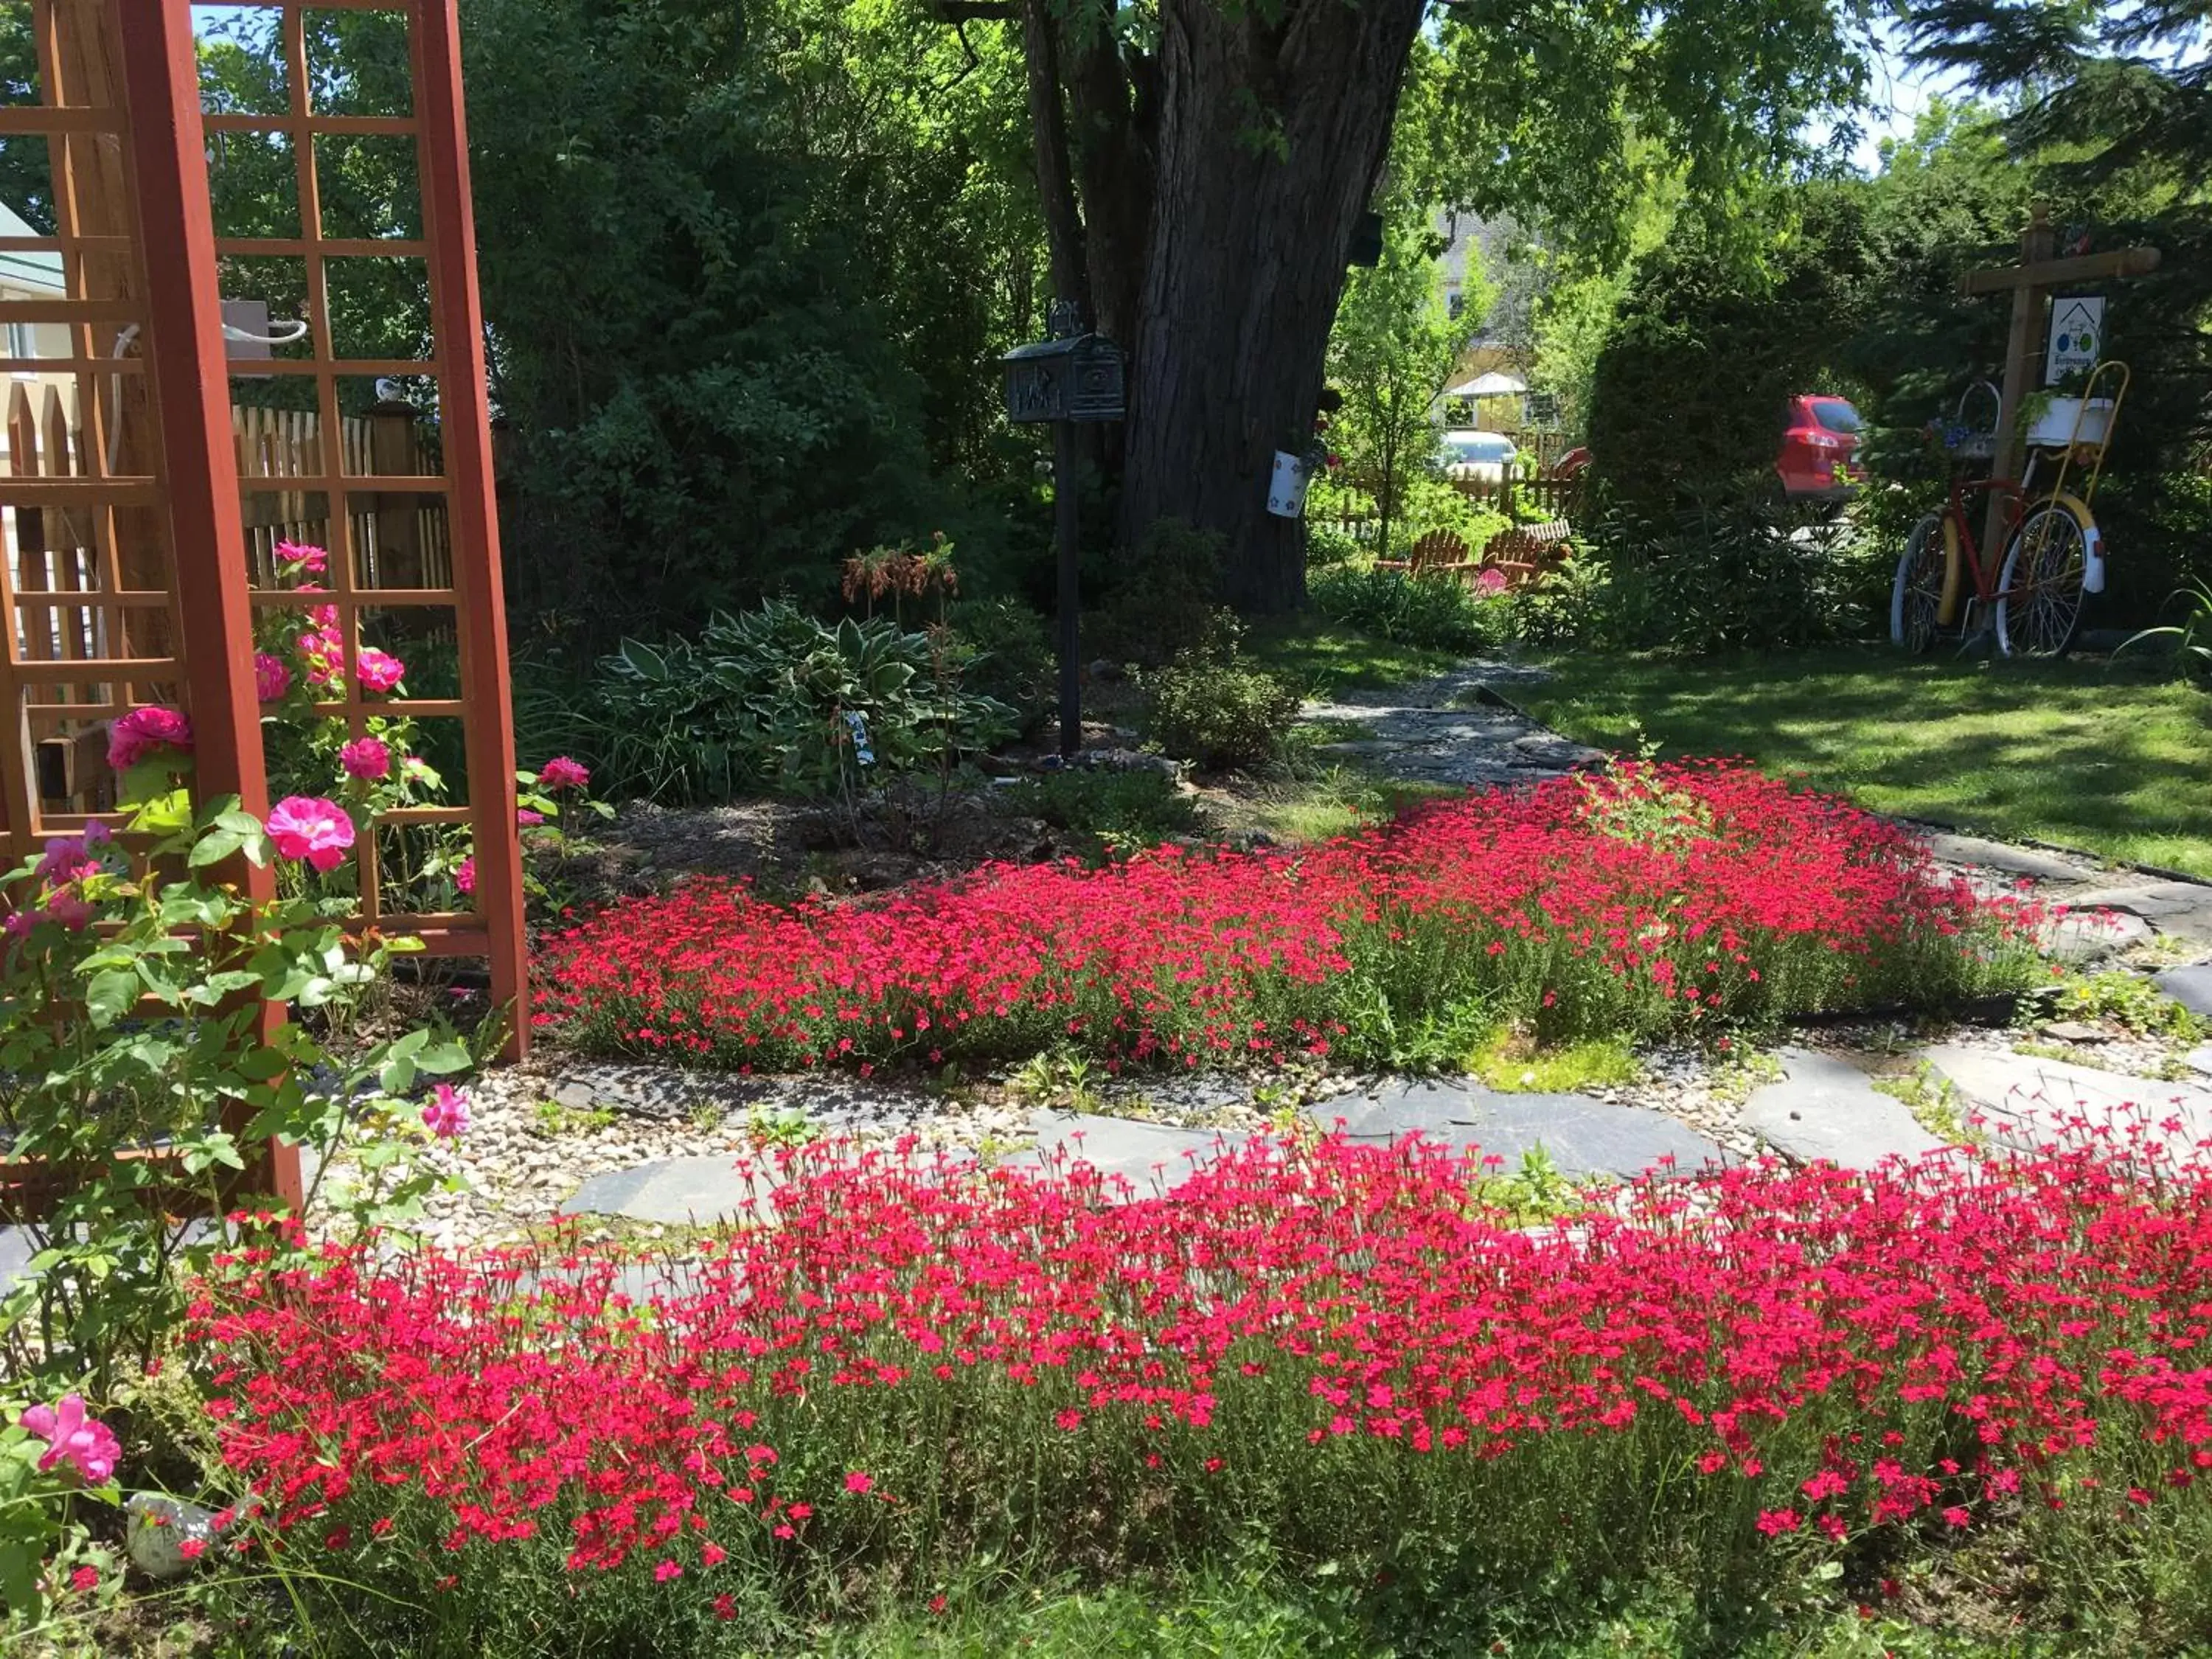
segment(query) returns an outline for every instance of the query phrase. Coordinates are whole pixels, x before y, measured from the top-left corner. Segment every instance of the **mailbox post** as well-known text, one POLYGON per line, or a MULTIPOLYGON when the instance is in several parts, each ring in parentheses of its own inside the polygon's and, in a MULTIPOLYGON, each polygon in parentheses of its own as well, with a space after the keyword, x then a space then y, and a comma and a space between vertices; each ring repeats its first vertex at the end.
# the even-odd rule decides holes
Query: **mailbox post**
POLYGON ((1008 418, 1017 423, 1050 422, 1054 425, 1055 534, 1058 568, 1057 622, 1060 753, 1073 758, 1081 743, 1079 653, 1079 561, 1077 426, 1121 420, 1125 413, 1125 370, 1122 355, 1111 343, 1083 329, 1079 307, 1069 301, 1056 301, 1052 308, 1053 338, 1018 348, 1002 359, 1008 418))

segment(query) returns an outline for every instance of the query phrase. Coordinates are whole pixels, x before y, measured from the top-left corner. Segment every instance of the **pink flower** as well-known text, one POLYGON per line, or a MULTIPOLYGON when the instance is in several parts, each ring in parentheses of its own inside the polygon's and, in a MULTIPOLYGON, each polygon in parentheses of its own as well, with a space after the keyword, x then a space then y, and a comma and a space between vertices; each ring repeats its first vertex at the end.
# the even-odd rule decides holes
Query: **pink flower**
POLYGON ((1760 1512, 1756 1522, 1757 1530, 1770 1537, 1797 1530, 1801 1519, 1794 1510, 1784 1509, 1760 1512))
POLYGON ((111 724, 108 757, 110 769, 119 773, 127 770, 150 750, 165 748, 188 751, 192 746, 191 729, 187 717, 178 710, 161 706, 150 706, 132 709, 111 724))
POLYGON ((88 1593, 96 1589, 100 1583, 100 1576, 96 1568, 89 1565, 80 1565, 72 1571, 70 1581, 71 1590, 79 1593, 88 1593))
POLYGON ((374 647, 362 647, 357 657, 357 675, 364 690, 380 693, 388 691, 399 685, 404 676, 405 667, 400 660, 374 647))
POLYGON ((391 750, 381 739, 370 736, 348 742, 338 750, 341 766, 349 776, 362 781, 380 781, 388 776, 392 768, 391 750))
POLYGON ((24 1411, 20 1420, 22 1427, 50 1443, 36 1467, 44 1473, 64 1460, 73 1464, 86 1484, 95 1485, 106 1481, 112 1473, 120 1454, 119 1443, 109 1428, 87 1415, 82 1395, 72 1394, 64 1396, 55 1407, 34 1406, 24 1411))
POLYGON ((539 771, 539 781, 545 787, 554 789, 586 787, 591 775, 588 769, 572 758, 563 756, 557 756, 547 761, 539 771))
POLYGON ((70 932, 81 932, 90 923, 94 908, 82 894, 67 887, 54 892, 48 900, 46 915, 70 932))
POLYGON ((864 1495, 871 1490, 874 1484, 872 1477, 863 1472, 852 1471, 845 1478, 845 1488, 849 1492, 864 1495))
POLYGON ((471 1115, 465 1096, 450 1084, 439 1083, 434 1089, 432 1100, 423 1108, 422 1121, 425 1127, 440 1139, 455 1139, 470 1127, 471 1115))
POLYGON ((473 856, 462 859, 453 873, 456 888, 462 895, 472 895, 476 883, 476 872, 473 856))
POLYGON ((318 872, 327 872, 337 867, 356 840, 354 824, 342 808, 326 799, 292 796, 279 801, 268 815, 267 828, 282 857, 306 860, 318 872))
POLYGON ((701 1553, 702 1563, 705 1565, 710 1567, 719 1565, 726 1559, 726 1550, 711 1540, 702 1546, 701 1553))
POLYGON ((294 568, 316 574, 324 574, 327 564, 327 552, 321 547, 284 541, 278 543, 273 550, 278 562, 294 568))
POLYGON ((87 824, 80 836, 49 837, 35 872, 40 879, 76 879, 88 872, 83 868, 88 859, 94 860, 91 868, 94 873, 100 868, 92 850, 112 843, 113 836, 106 824, 96 821, 87 824))
POLYGON ((528 808, 518 808, 516 817, 518 825, 521 827, 531 827, 541 825, 545 822, 544 814, 528 808))
POLYGON ((1492 596, 1504 592, 1508 586, 1508 580, 1503 572, 1495 568, 1487 568, 1478 572, 1476 584, 1480 592, 1486 595, 1492 596))
POLYGON ((308 681, 313 685, 327 686, 337 679, 342 658, 342 642, 335 635, 324 629, 301 635, 296 642, 297 647, 307 659, 308 681))
POLYGON ((292 682, 291 672, 283 660, 273 653, 263 652, 255 653, 254 663, 257 696, 259 702, 264 703, 276 702, 287 695, 292 682))
POLYGON ((672 1559, 664 1559, 655 1567, 654 1577, 657 1583, 668 1583, 682 1576, 683 1568, 672 1559))

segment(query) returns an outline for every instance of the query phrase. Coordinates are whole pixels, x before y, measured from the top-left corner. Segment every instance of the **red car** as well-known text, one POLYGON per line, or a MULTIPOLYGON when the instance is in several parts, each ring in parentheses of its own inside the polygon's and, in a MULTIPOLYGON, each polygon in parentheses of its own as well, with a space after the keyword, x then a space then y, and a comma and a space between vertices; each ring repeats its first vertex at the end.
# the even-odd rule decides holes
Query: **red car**
POLYGON ((1848 400, 1834 396, 1802 395, 1790 399, 1777 467, 1785 494, 1794 499, 1841 501, 1864 482, 1866 471, 1854 462, 1862 425, 1858 412, 1848 400))

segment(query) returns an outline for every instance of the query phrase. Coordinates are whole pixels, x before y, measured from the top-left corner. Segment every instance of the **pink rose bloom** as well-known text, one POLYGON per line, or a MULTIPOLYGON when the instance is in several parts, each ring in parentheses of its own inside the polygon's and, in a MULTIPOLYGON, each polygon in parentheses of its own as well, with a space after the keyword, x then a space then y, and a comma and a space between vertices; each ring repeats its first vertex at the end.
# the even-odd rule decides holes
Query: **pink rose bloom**
POLYGON ((473 856, 462 860, 454 871, 454 879, 457 889, 464 895, 472 895, 476 882, 476 873, 473 856))
POLYGON ((58 890, 50 896, 46 906, 46 915, 71 933, 82 932, 93 919, 94 905, 80 893, 67 887, 58 890))
POLYGON ((455 1139, 470 1128, 471 1116, 465 1095, 450 1085, 440 1083, 434 1089, 432 1100, 423 1107, 423 1126, 437 1137, 448 1139, 455 1139))
POLYGON ((343 861, 344 851, 353 846, 356 837, 352 821, 340 807, 328 799, 293 796, 279 801, 270 811, 265 824, 282 857, 307 861, 316 871, 327 873, 343 861))
POLYGON ((149 706, 131 710, 111 724, 108 760, 112 770, 124 772, 150 751, 164 748, 189 751, 192 745, 191 728, 186 716, 176 709, 158 706, 149 706))
POLYGON ((325 549, 310 544, 295 544, 288 541, 277 543, 274 550, 275 557, 281 562, 288 566, 317 574, 322 574, 326 569, 327 554, 325 549))
POLYGON ((255 678, 258 699, 264 703, 276 702, 287 693, 292 683, 291 672, 281 659, 271 653, 256 653, 254 659, 255 678))
POLYGON ((362 688, 372 692, 386 692, 398 686, 404 678, 405 667, 400 660, 374 647, 363 647, 357 656, 357 674, 362 688))
POLYGON ((587 769, 572 758, 557 755, 545 763, 539 771, 539 781, 545 787, 555 789, 585 787, 589 783, 590 774, 587 769))
POLYGON ((370 736, 348 742, 339 750, 340 764, 348 775, 362 781, 380 781, 388 776, 392 767, 390 749, 381 739, 370 736))
POLYGON ((112 843, 112 836, 106 823, 96 822, 88 823, 80 836, 54 836, 46 841, 44 853, 34 872, 40 880, 79 878, 85 873, 88 860, 90 871, 96 872, 100 869, 94 849, 112 843))
POLYGON ((531 827, 541 825, 545 822, 544 814, 528 808, 518 808, 516 816, 518 826, 531 827))
POLYGON ((295 644, 307 661, 307 678, 312 686, 326 686, 337 680, 343 647, 337 637, 326 632, 314 631, 300 635, 295 644))
POLYGON ((46 1473, 64 1460, 74 1465, 87 1485, 100 1485, 111 1476, 120 1454, 119 1442, 107 1427, 88 1416, 82 1395, 72 1394, 63 1397, 55 1407, 34 1406, 24 1411, 20 1419, 22 1428, 50 1443, 37 1468, 46 1473))
POLYGON ((0 934, 18 942, 27 939, 40 918, 41 913, 36 909, 19 909, 11 910, 0 922, 0 934))
MULTIPOLYGON (((326 633, 334 633, 338 625, 338 611, 336 605, 324 605, 311 608, 307 613, 310 621, 315 628, 326 633)), ((337 643, 333 638, 333 649, 337 643)))

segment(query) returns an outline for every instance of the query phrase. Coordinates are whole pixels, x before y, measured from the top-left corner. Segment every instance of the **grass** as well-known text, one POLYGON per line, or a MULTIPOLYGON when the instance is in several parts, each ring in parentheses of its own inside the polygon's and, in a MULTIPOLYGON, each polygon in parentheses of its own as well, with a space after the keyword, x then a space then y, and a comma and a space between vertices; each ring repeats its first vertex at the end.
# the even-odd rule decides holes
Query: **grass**
POLYGON ((1680 661, 1632 656, 1574 656, 1553 663, 1553 678, 1514 694, 1536 717, 1581 742, 1632 750, 1648 738, 1669 757, 1744 755, 1770 771, 1802 771, 1819 787, 1848 793, 1865 807, 2008 840, 2039 840, 2212 879, 2212 698, 2183 682, 2092 661, 2036 664, 1905 659, 1881 650, 1841 649, 1775 657, 1680 661))
POLYGON ((1319 699, 1347 690, 1386 688, 1432 678, 1461 665, 1465 654, 1383 640, 1347 625, 1332 623, 1309 615, 1250 626, 1244 647, 1266 668, 1289 680, 1310 698, 1319 699))

